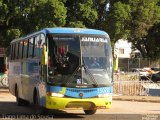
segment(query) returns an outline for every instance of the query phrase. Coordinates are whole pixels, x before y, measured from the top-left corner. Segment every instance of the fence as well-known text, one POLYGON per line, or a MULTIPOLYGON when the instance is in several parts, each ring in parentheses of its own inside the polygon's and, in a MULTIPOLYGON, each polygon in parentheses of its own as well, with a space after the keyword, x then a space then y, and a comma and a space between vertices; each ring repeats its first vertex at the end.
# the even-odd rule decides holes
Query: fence
POLYGON ((8 88, 8 75, 6 74, 2 74, 1 72, 0 77, 0 88, 8 88))
POLYGON ((114 81, 113 92, 114 94, 123 95, 130 95, 134 96, 141 95, 148 95, 148 90, 144 88, 143 84, 145 84, 145 82, 143 81, 116 81, 115 83, 114 81))
POLYGON ((160 59, 158 60, 153 61, 153 60, 146 58, 133 58, 135 59, 127 58, 119 58, 118 68, 123 71, 129 72, 130 71, 134 68, 138 68, 151 67, 160 67, 160 59))
POLYGON ((114 79, 113 92, 114 94, 123 95, 130 95, 134 96, 141 95, 150 96, 148 95, 155 96, 160 96, 160 83, 155 83, 150 80, 145 80, 147 81, 140 80, 139 74, 133 73, 126 73, 124 74, 114 74, 114 79))

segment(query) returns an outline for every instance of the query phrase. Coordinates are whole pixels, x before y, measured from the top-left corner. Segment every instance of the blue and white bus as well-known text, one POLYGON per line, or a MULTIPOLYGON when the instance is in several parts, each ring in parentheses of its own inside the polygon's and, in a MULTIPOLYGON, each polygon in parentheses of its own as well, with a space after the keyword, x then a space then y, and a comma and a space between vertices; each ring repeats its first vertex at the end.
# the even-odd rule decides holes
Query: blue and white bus
POLYGON ((11 46, 9 64, 9 90, 12 94, 16 96, 17 104, 20 105, 25 105, 26 102, 40 106, 47 109, 57 109, 64 110, 67 108, 82 108, 86 114, 95 114, 97 109, 106 109, 111 107, 112 101, 112 65, 113 67, 112 58, 112 53, 110 41, 109 36, 106 32, 98 30, 91 29, 73 28, 46 28, 39 31, 20 38, 16 39, 11 42, 11 46))

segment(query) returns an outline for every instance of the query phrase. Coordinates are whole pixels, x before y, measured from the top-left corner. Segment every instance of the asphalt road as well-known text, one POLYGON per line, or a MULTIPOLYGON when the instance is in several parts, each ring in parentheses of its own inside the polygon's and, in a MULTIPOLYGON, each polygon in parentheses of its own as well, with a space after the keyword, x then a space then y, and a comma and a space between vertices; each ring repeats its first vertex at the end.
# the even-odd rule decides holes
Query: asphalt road
POLYGON ((139 102, 127 101, 113 101, 113 104, 111 109, 107 110, 98 110, 96 114, 92 115, 85 115, 82 109, 76 109, 61 111, 51 111, 50 113, 43 115, 45 114, 41 114, 34 109, 36 108, 32 105, 26 107, 22 107, 16 106, 15 97, 8 93, 0 93, 0 119, 25 119, 23 120, 30 119, 44 119, 48 120, 52 119, 69 119, 69 120, 73 119, 99 120, 103 119, 108 120, 160 120, 160 103, 139 102))

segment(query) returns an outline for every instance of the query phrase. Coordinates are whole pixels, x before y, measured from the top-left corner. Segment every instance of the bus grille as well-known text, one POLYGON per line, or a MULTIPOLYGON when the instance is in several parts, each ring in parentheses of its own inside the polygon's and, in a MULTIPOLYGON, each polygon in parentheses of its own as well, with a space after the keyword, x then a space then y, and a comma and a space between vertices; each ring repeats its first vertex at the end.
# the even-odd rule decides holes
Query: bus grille
POLYGON ((97 91, 96 89, 76 89, 70 88, 66 90, 68 91, 78 93, 82 92, 85 93, 89 93, 97 91))

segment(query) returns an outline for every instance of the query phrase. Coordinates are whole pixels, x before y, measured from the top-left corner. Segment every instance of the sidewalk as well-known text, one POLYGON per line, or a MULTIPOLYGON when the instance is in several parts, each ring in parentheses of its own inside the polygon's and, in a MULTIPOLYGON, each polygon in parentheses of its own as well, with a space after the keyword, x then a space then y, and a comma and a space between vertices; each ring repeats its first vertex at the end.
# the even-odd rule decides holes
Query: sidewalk
POLYGON ((145 102, 151 102, 160 103, 160 96, 113 96, 113 100, 117 100, 126 101, 132 101, 145 102))
POLYGON ((0 88, 0 93, 3 92, 9 92, 9 89, 7 88, 0 88))

